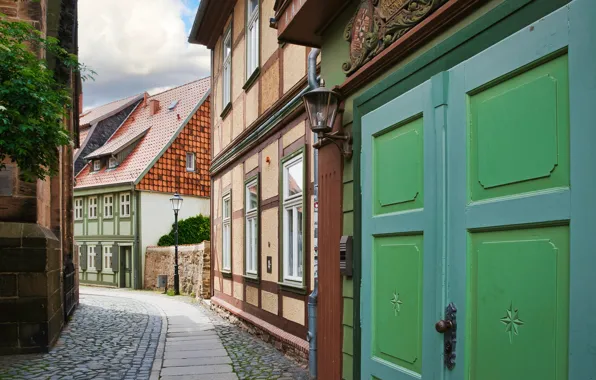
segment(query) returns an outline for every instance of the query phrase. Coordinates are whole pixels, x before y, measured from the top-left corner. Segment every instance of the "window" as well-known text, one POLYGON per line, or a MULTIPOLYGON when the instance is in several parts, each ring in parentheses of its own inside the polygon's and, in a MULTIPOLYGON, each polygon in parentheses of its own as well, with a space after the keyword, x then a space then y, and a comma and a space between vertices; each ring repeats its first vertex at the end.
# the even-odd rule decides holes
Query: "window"
POLYGON ((103 268, 104 272, 106 270, 111 271, 112 269, 112 247, 110 246, 103 246, 103 268))
POLYGON ((130 215, 130 194, 128 193, 124 193, 120 195, 120 216, 125 217, 129 217, 130 215))
POLYGON ((99 171, 101 168, 101 161, 99 160, 94 160, 93 163, 93 171, 99 171))
POLYGON ((91 219, 97 218, 97 210, 98 198, 96 197, 89 197, 88 200, 88 217, 91 219))
POLYGON ((258 192, 257 181, 256 179, 246 184, 245 207, 246 210, 245 215, 245 240, 245 252, 246 256, 245 260, 246 270, 246 274, 253 275, 257 275, 258 262, 257 257, 258 252, 257 247, 258 225, 257 221, 258 213, 258 192))
POLYGON ((186 170, 189 172, 194 172, 195 170, 195 154, 193 153, 186 153, 186 170))
POLYGON ((87 265, 88 269, 96 269, 95 264, 96 251, 96 247, 94 246, 88 246, 88 258, 87 265))
POLYGON ((231 99, 231 53, 232 49, 231 32, 231 27, 226 33, 224 38, 223 47, 223 106, 224 108, 230 103, 231 99))
POLYGON ((118 164, 117 159, 114 157, 110 157, 108 162, 108 166, 110 169, 115 168, 118 164))
POLYGON ((113 216, 113 196, 111 195, 107 195, 103 197, 104 209, 104 217, 107 218, 112 218, 113 216))
POLYGON ((83 199, 81 198, 76 198, 75 201, 75 220, 82 220, 83 218, 83 199))
POLYGON ((248 18, 247 23, 247 57, 246 61, 247 67, 247 78, 250 77, 259 65, 259 0, 248 0, 247 11, 248 18))
POLYGON ((224 271, 231 271, 231 198, 230 194, 223 197, 223 224, 222 259, 223 262, 222 265, 224 271))
POLYGON ((284 281, 285 280, 303 283, 303 178, 303 162, 302 153, 284 163, 283 168, 283 248, 284 281))

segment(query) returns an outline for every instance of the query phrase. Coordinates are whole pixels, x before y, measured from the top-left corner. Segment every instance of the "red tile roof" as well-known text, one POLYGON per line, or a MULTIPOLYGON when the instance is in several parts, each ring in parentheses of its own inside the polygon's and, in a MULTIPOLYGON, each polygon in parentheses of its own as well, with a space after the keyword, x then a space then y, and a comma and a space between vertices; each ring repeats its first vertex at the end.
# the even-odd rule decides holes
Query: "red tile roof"
MULTIPOLYGON (((129 117, 127 121, 119 128, 100 150, 107 146, 112 146, 139 136, 141 132, 147 130, 146 136, 142 137, 130 154, 115 169, 108 169, 104 166, 99 172, 91 172, 88 164, 76 177, 76 189, 106 185, 130 183, 139 179, 154 161, 164 150, 170 144, 172 139, 199 105, 209 90, 211 78, 207 77, 202 79, 149 97, 146 105, 141 104, 129 117), (157 100, 160 104, 160 109, 158 113, 150 116, 149 100, 157 100), (168 106, 176 100, 180 101, 172 111, 168 110, 168 106)), ((91 153, 91 156, 95 155, 96 151, 91 153)))
MULTIPOLYGON (((92 109, 84 112, 79 116, 80 118, 79 122, 81 126, 93 124, 114 114, 118 112, 122 109, 143 98, 144 94, 138 94, 133 96, 123 99, 112 102, 92 109)), ((80 143, 83 144, 84 140, 81 136, 80 143)))

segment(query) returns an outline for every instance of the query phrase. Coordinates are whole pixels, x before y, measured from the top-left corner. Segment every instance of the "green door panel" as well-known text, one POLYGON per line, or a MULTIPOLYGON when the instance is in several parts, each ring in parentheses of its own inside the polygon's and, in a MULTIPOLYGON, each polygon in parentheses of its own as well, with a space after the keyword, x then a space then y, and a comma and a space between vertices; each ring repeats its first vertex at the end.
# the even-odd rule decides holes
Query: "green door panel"
POLYGON ((376 214, 408 210, 422 207, 423 203, 423 142, 422 135, 423 119, 420 117, 404 124, 399 124, 389 131, 385 130, 375 137, 373 141, 374 161, 373 166, 374 188, 374 210, 376 214))
POLYGON ((373 304, 372 308, 373 338, 373 356, 387 361, 420 374, 422 366, 422 282, 423 275, 422 266, 422 254, 423 237, 419 236, 402 236, 380 237, 374 238, 373 263, 373 304))
POLYGON ((437 302, 437 264, 441 255, 437 248, 436 221, 440 218, 436 206, 436 184, 437 166, 434 109, 432 105, 429 81, 365 116, 363 122, 362 178, 363 182, 363 245, 362 314, 362 378, 396 380, 418 379, 422 375, 440 373, 440 362, 432 359, 440 355, 440 339, 434 331, 437 302))
POLYGON ((569 294, 569 229, 565 227, 504 231, 471 234, 468 257, 470 263, 468 276, 469 284, 468 304, 470 309, 468 326, 470 379, 497 380, 504 379, 517 380, 534 379, 549 380, 566 379, 567 373, 569 294))
POLYGON ((549 62, 530 69, 489 88, 473 93, 469 100, 470 140, 470 189, 471 201, 533 191, 548 188, 569 186, 569 115, 568 60, 566 54, 549 62))
POLYGON ((360 165, 362 278, 360 295, 361 335, 361 378, 384 380, 438 379, 444 380, 596 380, 596 318, 594 232, 596 224, 596 148, 596 48, 596 1, 576 0, 464 62, 361 116, 362 140, 360 165), (433 329, 449 302, 457 306, 457 337, 455 367, 448 370, 443 363, 443 336, 433 329))

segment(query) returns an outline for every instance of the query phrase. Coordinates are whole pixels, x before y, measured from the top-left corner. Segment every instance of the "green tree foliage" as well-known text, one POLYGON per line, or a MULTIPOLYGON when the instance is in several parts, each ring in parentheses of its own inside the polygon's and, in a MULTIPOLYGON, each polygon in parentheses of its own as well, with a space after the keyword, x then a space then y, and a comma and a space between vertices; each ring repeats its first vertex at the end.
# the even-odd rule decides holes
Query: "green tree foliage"
POLYGON ((72 143, 70 137, 64 126, 64 118, 72 103, 69 91, 66 85, 57 81, 46 60, 37 54, 41 52, 56 59, 59 64, 68 69, 80 72, 83 79, 91 78, 94 73, 78 63, 76 56, 69 53, 61 47, 58 40, 52 37, 44 38, 41 33, 28 23, 8 20, 4 15, 0 14, 0 170, 5 166, 1 162, 8 157, 19 166, 25 177, 42 179, 57 172, 59 160, 57 153, 57 147, 72 143), (88 77, 82 72, 89 72, 88 77))
MULTIPOLYGON (((185 244, 197 244, 210 239, 210 218, 202 215, 199 215, 186 219, 178 221, 178 242, 180 245, 185 244)), ((158 242, 158 246, 170 246, 174 245, 174 226, 173 224, 170 233, 161 237, 158 242)))

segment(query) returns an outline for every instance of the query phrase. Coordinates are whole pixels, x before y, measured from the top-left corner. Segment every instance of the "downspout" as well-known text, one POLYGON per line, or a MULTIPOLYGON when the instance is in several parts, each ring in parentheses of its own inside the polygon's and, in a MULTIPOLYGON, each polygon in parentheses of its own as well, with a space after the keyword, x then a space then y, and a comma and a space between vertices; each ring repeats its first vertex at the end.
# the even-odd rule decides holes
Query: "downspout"
POLYGON ((135 201, 135 236, 134 240, 136 248, 134 251, 136 251, 133 259, 134 265, 135 270, 133 271, 134 277, 134 284, 131 284, 134 289, 142 289, 143 285, 143 268, 141 268, 142 263, 142 259, 141 254, 145 254, 141 250, 141 221, 140 192, 136 191, 133 183, 132 189, 131 201, 134 197, 135 201))
MULTIPOLYGON (((308 330, 307 339, 309 343, 309 374, 311 379, 317 379, 317 309, 318 287, 318 150, 314 149, 313 156, 314 154, 314 208, 313 212, 314 240, 314 287, 312 292, 308 298, 308 330)), ((313 48, 310 53, 308 59, 308 83, 309 91, 319 87, 319 83, 316 73, 316 61, 321 49, 313 48)), ((313 134, 313 143, 317 143, 317 134, 313 134)))

